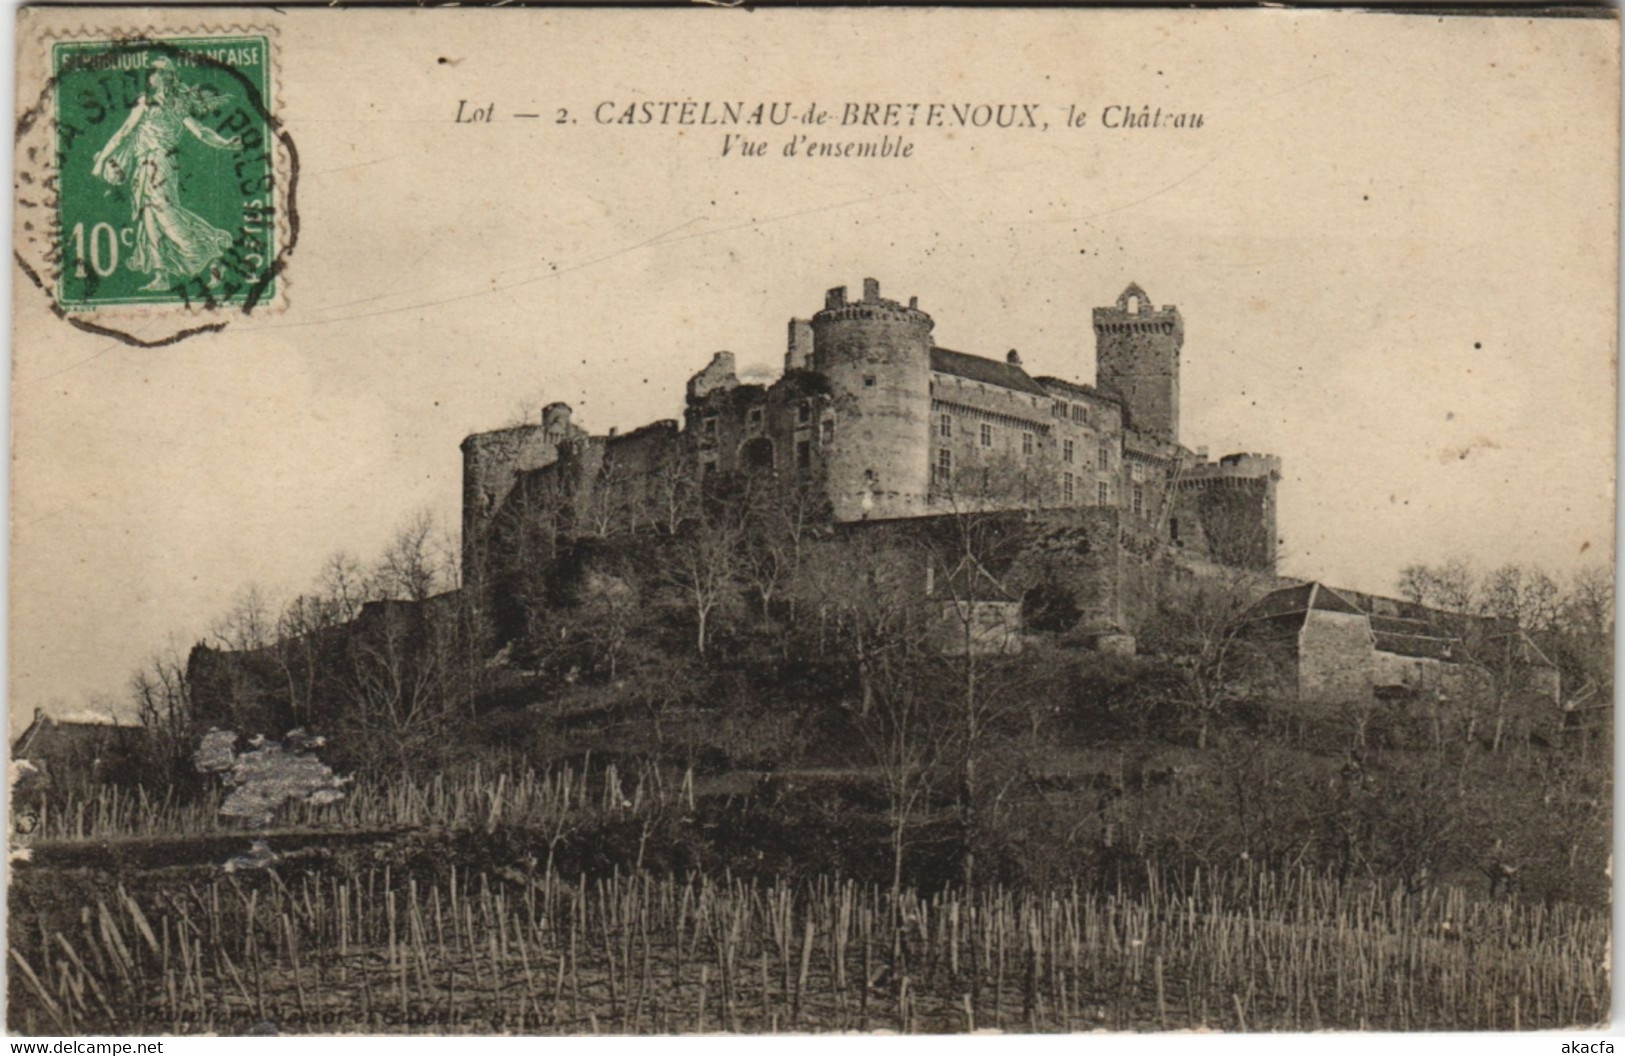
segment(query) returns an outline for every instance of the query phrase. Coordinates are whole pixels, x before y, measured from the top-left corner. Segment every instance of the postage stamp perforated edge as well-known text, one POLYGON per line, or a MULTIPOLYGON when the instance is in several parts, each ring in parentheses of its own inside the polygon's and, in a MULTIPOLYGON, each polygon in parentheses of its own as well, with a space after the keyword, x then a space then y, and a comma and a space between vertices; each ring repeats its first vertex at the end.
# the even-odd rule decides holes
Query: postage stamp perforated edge
POLYGON ((298 169, 297 151, 282 118, 282 77, 278 26, 269 22, 108 22, 70 26, 47 26, 18 43, 31 54, 19 56, 19 73, 28 79, 19 86, 15 147, 14 198, 14 257, 29 279, 50 299, 53 311, 78 326, 141 345, 163 344, 197 333, 217 330, 243 314, 277 314, 289 304, 291 283, 287 263, 298 236, 297 191, 298 169), (58 144, 59 133, 57 83, 53 53, 58 44, 128 44, 132 42, 260 37, 266 44, 266 90, 260 102, 269 132, 273 253, 267 262, 269 290, 246 305, 240 298, 224 303, 202 300, 63 306, 59 296, 64 255, 58 144), (180 328, 167 334, 162 324, 171 322, 180 328))

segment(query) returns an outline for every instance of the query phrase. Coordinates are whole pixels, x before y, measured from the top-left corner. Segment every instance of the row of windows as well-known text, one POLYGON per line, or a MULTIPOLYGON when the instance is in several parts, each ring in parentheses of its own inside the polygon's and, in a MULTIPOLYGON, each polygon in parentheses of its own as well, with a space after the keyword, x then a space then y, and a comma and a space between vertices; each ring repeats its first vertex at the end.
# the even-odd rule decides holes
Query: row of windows
MULTIPOLYGON (((812 422, 812 401, 801 401, 796 406, 796 425, 807 426, 812 422)), ((746 427, 753 432, 761 431, 764 419, 764 408, 757 407, 747 411, 746 427)), ((701 430, 702 436, 713 439, 718 435, 719 419, 717 415, 708 415, 701 420, 701 430)))
MULTIPOLYGON (((1088 408, 1082 404, 1070 405, 1063 401, 1055 401, 1055 415, 1066 419, 1070 406, 1070 417, 1075 422, 1086 424, 1089 420, 1088 408)), ((810 401, 800 401, 796 407, 796 421, 798 425, 808 425, 813 414, 810 401)), ((752 408, 747 413, 747 427, 753 431, 760 430, 764 420, 764 409, 752 408)), ((939 433, 942 438, 951 438, 953 434, 953 415, 941 414, 939 421, 939 433)), ((716 437, 718 429, 717 416, 707 416, 702 422, 702 434, 710 439, 716 437)), ((983 422, 980 426, 980 441, 982 446, 991 447, 993 443, 992 425, 983 422)), ((1023 454, 1032 454, 1033 434, 1023 432, 1023 454)), ((1072 462, 1073 441, 1066 440, 1064 461, 1072 462)), ((1107 445, 1101 444, 1101 466, 1107 466, 1107 445)), ((1140 479, 1141 466, 1135 465, 1136 479, 1140 479)), ((873 377, 865 377, 866 384, 873 384, 873 377)))
MULTIPOLYGON (((1063 478, 1063 486, 1062 493, 1064 502, 1071 503, 1076 501, 1076 480, 1073 473, 1064 473, 1063 478)), ((1098 505, 1104 506, 1109 503, 1109 485, 1104 482, 1097 482, 1097 491, 1096 500, 1098 505)))
MULTIPOLYGON (((943 439, 953 438, 953 417, 948 414, 941 414, 939 421, 939 434, 943 439)), ((990 448, 993 444, 993 432, 991 424, 983 422, 980 426, 979 439, 982 446, 990 448)), ((1030 454, 1032 450, 1032 433, 1023 433, 1023 447, 1025 453, 1030 454)))
MULTIPOLYGON (((800 426, 810 425, 812 417, 812 406, 810 401, 803 400, 796 405, 796 424, 800 426)), ((747 411, 747 428, 753 432, 761 430, 764 419, 764 408, 757 407, 747 411)), ((708 438, 715 438, 718 431, 718 417, 712 414, 702 420, 702 435, 708 438)))
MULTIPOLYGON (((939 448, 936 462, 933 467, 933 483, 946 487, 952 480, 952 451, 946 448, 939 448)), ((1063 473, 1062 486, 1062 496, 1065 503, 1077 502, 1077 478, 1072 472, 1063 473)), ((1108 505, 1110 496, 1109 485, 1105 482, 1097 482, 1097 491, 1096 500, 1099 505, 1108 505)), ((1136 512, 1141 512, 1143 504, 1142 488, 1136 487, 1134 499, 1136 512)))
MULTIPOLYGON (((951 439, 954 434, 953 416, 949 414, 941 414, 939 420, 939 436, 944 439, 951 439)), ((979 427, 979 440, 981 447, 993 447, 993 426, 988 423, 981 423, 979 427)), ((1067 438, 1063 443, 1062 460, 1068 464, 1076 461, 1075 441, 1067 438)), ((1022 452, 1024 456, 1031 456, 1034 452, 1035 446, 1034 433, 1022 432, 1022 452)), ((1099 447, 1099 467, 1110 468, 1110 446, 1103 441, 1099 447)))
POLYGON ((1070 418, 1074 423, 1086 424, 1090 421, 1089 408, 1083 404, 1071 404, 1063 400, 1058 400, 1053 403, 1052 413, 1054 417, 1062 419, 1070 418))

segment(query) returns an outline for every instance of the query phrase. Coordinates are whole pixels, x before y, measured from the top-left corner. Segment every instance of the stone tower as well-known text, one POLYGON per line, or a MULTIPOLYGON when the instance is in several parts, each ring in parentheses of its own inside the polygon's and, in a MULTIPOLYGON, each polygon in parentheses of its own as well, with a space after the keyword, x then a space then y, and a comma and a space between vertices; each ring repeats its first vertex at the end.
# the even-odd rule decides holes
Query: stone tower
POLYGON ((1185 466, 1179 480, 1181 508, 1199 524, 1211 560, 1233 567, 1273 571, 1277 560, 1277 489, 1282 473, 1282 460, 1275 455, 1255 454, 1229 454, 1216 463, 1204 461, 1185 466))
POLYGON ((1130 283, 1112 308, 1094 308, 1093 315, 1097 357, 1097 388, 1122 400, 1129 425, 1142 432, 1177 444, 1179 437, 1179 369, 1184 327, 1177 307, 1165 306, 1158 311, 1140 286, 1130 283))
POLYGON ((825 308, 811 318, 813 346, 811 367, 828 380, 835 407, 834 431, 823 453, 828 492, 836 520, 849 521, 918 515, 927 511, 930 466, 929 459, 930 366, 933 320, 912 301, 906 306, 880 297, 878 281, 865 278, 863 300, 849 303, 844 286, 827 291, 825 308))

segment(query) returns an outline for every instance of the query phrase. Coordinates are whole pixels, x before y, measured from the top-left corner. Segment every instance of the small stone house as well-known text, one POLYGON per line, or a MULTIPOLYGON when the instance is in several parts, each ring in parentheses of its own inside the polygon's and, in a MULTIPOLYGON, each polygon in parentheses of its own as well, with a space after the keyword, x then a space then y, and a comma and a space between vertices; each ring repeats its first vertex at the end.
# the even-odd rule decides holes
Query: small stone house
POLYGON ((1340 589, 1313 580, 1266 593, 1250 610, 1248 634, 1284 644, 1289 679, 1300 703, 1328 705, 1361 703, 1375 699, 1452 699, 1477 691, 1490 691, 1494 679, 1503 695, 1530 707, 1559 706, 1559 670, 1520 629, 1506 621, 1441 611, 1405 601, 1340 589))
POLYGON ((33 721, 11 746, 11 762, 27 761, 40 776, 56 785, 72 781, 98 781, 114 779, 138 762, 146 733, 143 727, 100 722, 58 721, 37 708, 33 721))

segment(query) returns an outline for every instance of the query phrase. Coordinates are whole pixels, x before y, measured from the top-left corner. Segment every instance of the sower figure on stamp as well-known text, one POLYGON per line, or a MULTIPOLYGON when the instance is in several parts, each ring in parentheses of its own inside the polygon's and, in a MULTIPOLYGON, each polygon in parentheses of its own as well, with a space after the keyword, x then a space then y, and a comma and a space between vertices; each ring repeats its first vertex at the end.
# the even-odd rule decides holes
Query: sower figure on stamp
POLYGON ((218 102, 181 83, 167 57, 154 61, 146 93, 134 106, 126 120, 93 160, 93 175, 114 185, 130 182, 132 214, 135 224, 135 250, 128 262, 129 269, 154 276, 144 290, 167 290, 175 280, 189 278, 210 269, 231 247, 232 236, 179 204, 178 147, 187 133, 211 148, 230 150, 242 146, 240 137, 225 138, 196 120, 215 109, 218 102))

